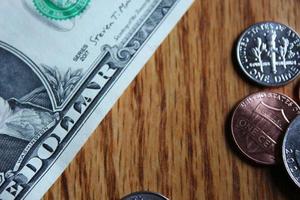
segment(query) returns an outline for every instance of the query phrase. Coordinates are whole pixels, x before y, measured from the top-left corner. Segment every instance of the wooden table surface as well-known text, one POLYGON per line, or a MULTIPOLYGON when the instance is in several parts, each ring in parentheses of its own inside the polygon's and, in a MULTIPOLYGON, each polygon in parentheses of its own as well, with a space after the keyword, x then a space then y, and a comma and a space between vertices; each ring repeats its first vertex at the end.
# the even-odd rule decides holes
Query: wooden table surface
MULTIPOLYGON (((134 191, 147 190, 161 193, 173 200, 216 199, 251 199, 265 200, 276 199, 300 199, 300 191, 290 182, 282 165, 274 167, 255 166, 244 160, 232 145, 228 123, 234 106, 243 98, 252 92, 271 89, 256 86, 244 79, 238 72, 234 57, 235 43, 238 37, 245 28, 254 23, 267 20, 274 20, 289 25, 300 33, 300 0, 196 0, 193 6, 170 35, 106 117, 75 159, 46 195, 45 200, 75 199, 110 200, 119 199, 125 195, 134 191)), ((270 90, 284 93, 298 100, 297 80, 286 86, 270 90)))

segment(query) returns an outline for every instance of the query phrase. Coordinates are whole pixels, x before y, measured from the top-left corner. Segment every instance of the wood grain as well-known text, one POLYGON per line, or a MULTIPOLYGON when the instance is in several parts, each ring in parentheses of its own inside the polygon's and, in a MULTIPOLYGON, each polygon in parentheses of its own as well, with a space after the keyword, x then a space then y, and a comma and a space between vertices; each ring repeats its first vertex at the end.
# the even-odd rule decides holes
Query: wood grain
MULTIPOLYGON (((46 195, 44 200, 79 199, 90 199, 113 200, 135 191, 148 190, 162 193, 173 200, 216 199, 252 199, 269 199, 299 199, 300 192, 289 180, 282 165, 271 168, 252 165, 242 158, 232 145, 228 125, 230 114, 235 105, 243 98, 252 92, 269 89, 255 86, 243 78, 238 72, 233 54, 236 40, 243 30, 253 23, 268 20, 279 21, 292 27, 300 33, 300 0, 197 0, 176 28, 169 36, 104 120, 75 159, 46 195)), ((286 86, 271 90, 286 93, 297 100, 298 96, 297 80, 286 86)))

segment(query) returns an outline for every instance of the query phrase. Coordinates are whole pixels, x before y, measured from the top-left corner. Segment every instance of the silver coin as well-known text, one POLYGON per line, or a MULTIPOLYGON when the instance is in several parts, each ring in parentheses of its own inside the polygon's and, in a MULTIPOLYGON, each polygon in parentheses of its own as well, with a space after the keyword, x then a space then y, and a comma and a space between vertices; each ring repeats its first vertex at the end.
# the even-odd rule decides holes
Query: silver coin
POLYGON ((138 192, 130 194, 129 195, 121 199, 124 200, 167 200, 169 199, 165 197, 160 194, 156 193, 148 192, 138 192))
POLYGON ((283 151, 282 149, 283 159, 284 163, 289 175, 299 188, 300 186, 300 115, 297 116, 295 120, 291 123, 286 133, 283 143, 283 151))
POLYGON ((269 86, 278 86, 286 84, 297 77, 300 73, 300 39, 299 34, 289 27, 279 23, 273 22, 262 22, 254 25, 248 28, 243 34, 238 42, 237 51, 237 55, 238 61, 242 70, 247 76, 249 78, 260 85, 269 86))

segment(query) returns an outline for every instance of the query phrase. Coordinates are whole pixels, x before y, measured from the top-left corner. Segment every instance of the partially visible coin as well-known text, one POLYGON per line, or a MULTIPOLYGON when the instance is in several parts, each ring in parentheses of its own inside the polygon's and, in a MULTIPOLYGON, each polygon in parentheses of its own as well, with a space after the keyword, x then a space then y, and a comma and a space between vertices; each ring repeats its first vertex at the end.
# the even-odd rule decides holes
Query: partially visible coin
POLYGON ((300 116, 298 116, 290 125, 288 129, 283 142, 283 146, 282 150, 283 158, 284 163, 289 175, 299 188, 300 186, 300 116))
POLYGON ((281 142, 283 138, 283 135, 291 121, 300 113, 300 109, 296 102, 295 102, 289 97, 282 94, 269 92, 260 92, 251 95, 244 99, 237 107, 233 114, 231 124, 232 134, 235 142, 243 154, 256 163, 270 165, 276 164, 281 158, 281 142))
POLYGON ((138 192, 130 194, 129 195, 121 199, 124 200, 167 200, 169 199, 165 197, 160 194, 156 193, 148 192, 138 192))
POLYGON ((297 32, 296 32, 286 25, 274 22, 262 22, 254 25, 248 28, 243 34, 239 40, 237 48, 237 55, 238 61, 243 72, 246 74, 248 78, 261 85, 268 86, 278 86, 286 84, 297 77, 300 73, 300 38, 297 32))

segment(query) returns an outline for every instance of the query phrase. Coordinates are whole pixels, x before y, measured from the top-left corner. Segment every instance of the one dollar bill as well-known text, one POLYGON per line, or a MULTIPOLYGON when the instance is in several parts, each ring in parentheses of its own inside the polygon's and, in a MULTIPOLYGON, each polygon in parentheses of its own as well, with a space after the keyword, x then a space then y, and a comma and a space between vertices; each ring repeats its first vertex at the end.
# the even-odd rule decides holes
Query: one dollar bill
POLYGON ((60 175, 77 153, 94 130, 122 93, 191 4, 193 0, 33 0, 0 0, 0 159, 0 200, 27 199, 40 199, 60 175))

